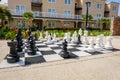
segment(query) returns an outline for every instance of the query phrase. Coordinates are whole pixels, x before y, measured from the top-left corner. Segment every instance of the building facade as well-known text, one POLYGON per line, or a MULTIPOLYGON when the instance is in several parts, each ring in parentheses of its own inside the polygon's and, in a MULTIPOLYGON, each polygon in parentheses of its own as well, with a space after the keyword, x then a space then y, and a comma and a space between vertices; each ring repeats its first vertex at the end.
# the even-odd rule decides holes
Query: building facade
POLYGON ((33 21, 33 22, 37 27, 38 29, 42 29, 48 27, 62 27, 73 28, 77 28, 85 26, 81 16, 82 14, 86 14, 86 2, 91 2, 91 4, 89 6, 89 14, 93 16, 93 20, 91 20, 89 25, 93 27, 96 27, 96 21, 98 18, 105 17, 114 17, 118 16, 118 6, 119 4, 114 2, 108 3, 105 2, 105 0, 8 0, 8 7, 12 14, 14 19, 14 23, 10 24, 14 27, 16 27, 20 26, 19 23, 21 23, 26 27, 28 26, 25 24, 25 20, 23 19, 22 14, 27 11, 32 11, 35 17, 33 21))

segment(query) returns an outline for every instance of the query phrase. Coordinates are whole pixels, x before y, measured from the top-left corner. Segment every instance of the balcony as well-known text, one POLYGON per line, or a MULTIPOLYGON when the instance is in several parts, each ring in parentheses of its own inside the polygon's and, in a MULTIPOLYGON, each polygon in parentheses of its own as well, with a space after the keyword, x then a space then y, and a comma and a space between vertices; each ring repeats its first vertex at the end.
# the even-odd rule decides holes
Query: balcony
MULTIPOLYGON (((36 11, 33 11, 33 13, 36 19, 37 18, 46 18, 59 19, 68 19, 77 20, 81 20, 82 19, 80 15, 69 15, 56 13, 49 13, 36 11)), ((10 11, 13 16, 22 16, 22 14, 26 11, 18 11, 11 9, 10 11)))
POLYGON ((82 10, 82 7, 76 3, 75 4, 75 10, 82 10))
POLYGON ((40 0, 32 0, 31 2, 32 6, 35 6, 40 7, 42 5, 42 1, 40 0))

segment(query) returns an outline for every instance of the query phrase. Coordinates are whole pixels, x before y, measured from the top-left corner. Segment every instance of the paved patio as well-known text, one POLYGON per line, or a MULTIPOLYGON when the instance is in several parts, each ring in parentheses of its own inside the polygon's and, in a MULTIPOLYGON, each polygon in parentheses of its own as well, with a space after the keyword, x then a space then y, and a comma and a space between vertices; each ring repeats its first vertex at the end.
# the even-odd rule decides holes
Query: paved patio
MULTIPOLYGON (((120 80, 120 51, 117 51, 119 52, 111 53, 96 55, 92 56, 82 57, 78 59, 73 59, 58 61, 46 63, 32 65, 24 67, 16 67, 4 69, 0 69, 0 80, 120 80)), ((9 50, 9 49, 5 40, 1 40, 0 43, 0 62, 1 62, 9 50)), ((112 42, 115 48, 116 48, 120 49, 120 36, 118 37, 114 37, 112 42)))

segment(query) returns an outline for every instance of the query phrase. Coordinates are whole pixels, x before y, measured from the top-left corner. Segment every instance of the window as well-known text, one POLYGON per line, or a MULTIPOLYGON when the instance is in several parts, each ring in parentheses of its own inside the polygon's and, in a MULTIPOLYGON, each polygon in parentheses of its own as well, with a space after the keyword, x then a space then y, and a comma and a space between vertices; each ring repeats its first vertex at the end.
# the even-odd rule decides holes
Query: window
POLYGON ((56 0, 48 0, 48 2, 52 2, 50 3, 56 2, 56 0))
POLYGON ((102 8, 102 4, 97 4, 97 8, 100 9, 102 8))
POLYGON ((114 11, 118 9, 117 8, 116 6, 112 6, 112 10, 114 11))
POLYGON ((49 23, 48 21, 48 26, 51 27, 55 27, 56 26, 55 22, 50 21, 49 23))
POLYGON ((56 10, 54 9, 48 9, 48 13, 56 13, 56 10))
POLYGON ((71 15, 71 11, 67 10, 65 10, 64 13, 66 15, 71 15))
POLYGON ((64 22, 64 26, 69 27, 70 25, 70 23, 68 22, 64 22))
POLYGON ((100 18, 101 16, 101 14, 97 14, 97 17, 100 18))
POLYGON ((22 5, 16 5, 16 9, 15 7, 16 11, 17 14, 22 14, 26 11, 26 7, 22 5))
POLYGON ((64 4, 67 4, 68 5, 72 3, 72 1, 70 0, 64 0, 64 4))

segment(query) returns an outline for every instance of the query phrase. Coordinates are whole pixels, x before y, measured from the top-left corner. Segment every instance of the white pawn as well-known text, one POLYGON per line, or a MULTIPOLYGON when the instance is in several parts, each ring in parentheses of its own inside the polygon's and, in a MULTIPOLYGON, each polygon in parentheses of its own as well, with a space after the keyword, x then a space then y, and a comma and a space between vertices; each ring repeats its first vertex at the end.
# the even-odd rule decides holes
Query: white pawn
POLYGON ((77 32, 76 31, 74 32, 75 42, 77 42, 77 32))
POLYGON ((67 42, 70 42, 70 32, 69 32, 66 34, 66 38, 67 42))
POLYGON ((46 43, 51 44, 52 43, 51 39, 51 35, 48 35, 48 39, 46 43))
POLYGON ((78 33, 81 37, 82 35, 82 29, 80 28, 78 33))
POLYGON ((92 39, 91 38, 89 44, 90 42, 90 44, 88 48, 87 49, 88 52, 95 52, 94 45, 94 40, 92 39))
POLYGON ((56 35, 54 32, 53 36, 53 40, 51 41, 56 42, 57 42, 56 35))
POLYGON ((112 43, 111 42, 112 38, 113 37, 109 36, 107 38, 107 44, 105 46, 106 49, 113 49, 112 43))
POLYGON ((48 35, 49 37, 48 32, 47 30, 46 32, 45 35, 46 33, 45 38, 48 39, 48 35))
POLYGON ((88 35, 88 31, 86 29, 84 32, 83 44, 87 45, 88 43, 87 37, 88 35))
POLYGON ((103 40, 104 34, 101 34, 100 37, 100 45, 103 50, 104 47, 103 40))
POLYGON ((95 51, 100 51, 101 49, 100 40, 100 36, 98 36, 96 40, 96 44, 94 48, 97 50, 95 51))

